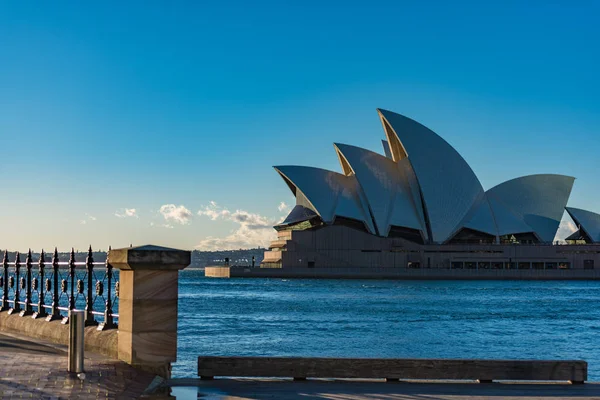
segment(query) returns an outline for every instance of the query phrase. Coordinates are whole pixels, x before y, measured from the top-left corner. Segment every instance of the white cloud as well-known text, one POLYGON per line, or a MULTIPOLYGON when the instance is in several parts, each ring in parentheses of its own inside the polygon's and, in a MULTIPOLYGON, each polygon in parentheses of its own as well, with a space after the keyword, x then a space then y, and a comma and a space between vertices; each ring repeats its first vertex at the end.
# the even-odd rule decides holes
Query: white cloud
POLYGON ((276 238, 275 232, 271 226, 261 230, 252 230, 245 226, 240 226, 239 228, 229 235, 221 238, 213 237, 208 237, 200 241, 196 247, 197 249, 204 250, 235 250, 245 248, 267 247, 271 241, 276 238))
POLYGON ((198 211, 198 215, 209 217, 212 221, 220 219, 233 222, 239 225, 232 233, 224 237, 219 238, 213 237, 208 237, 200 241, 196 248, 204 250, 229 250, 243 248, 267 247, 271 241, 276 238, 276 233, 273 227, 278 221, 261 215, 242 210, 238 210, 232 212, 225 208, 221 207, 215 202, 211 201, 209 205, 198 211))
POLYGON ((161 206, 159 211, 167 222, 174 222, 183 225, 189 224, 193 215, 191 211, 184 207, 183 205, 177 206, 173 204, 167 204, 161 206))
POLYGON ((226 209, 224 209, 217 205, 216 201, 211 201, 208 206, 207 206, 202 210, 198 211, 197 215, 204 216, 208 216, 212 221, 216 220, 220 218, 227 218, 232 214, 226 209))
POLYGON ((279 203, 278 210, 281 212, 288 212, 290 210, 290 206, 284 202, 283 201, 279 203))
POLYGON ((556 235, 554 241, 564 241, 564 239, 573 233, 578 229, 576 225, 569 219, 565 216, 561 221, 556 235))
POLYGON ((149 224, 150 227, 161 228, 173 229, 174 227, 173 225, 168 223, 163 224, 159 223, 151 222, 149 224))
POLYGON ((273 222, 267 218, 257 214, 250 213, 246 211, 241 210, 237 210, 228 217, 233 221, 243 226, 247 226, 250 230, 263 229, 267 227, 272 227, 273 222))
POLYGON ((132 217, 139 218, 137 211, 135 208, 125 208, 123 209, 117 210, 114 215, 117 217, 121 218, 132 217))
POLYGON ((172 225, 167 223, 165 224, 156 224, 153 222, 151 222, 150 225, 152 227, 156 227, 163 228, 172 229, 175 227, 172 225))
POLYGON ((85 216, 85 218, 81 220, 80 221, 81 224, 87 224, 89 222, 93 222, 97 220, 97 218, 91 215, 86 213, 85 216))

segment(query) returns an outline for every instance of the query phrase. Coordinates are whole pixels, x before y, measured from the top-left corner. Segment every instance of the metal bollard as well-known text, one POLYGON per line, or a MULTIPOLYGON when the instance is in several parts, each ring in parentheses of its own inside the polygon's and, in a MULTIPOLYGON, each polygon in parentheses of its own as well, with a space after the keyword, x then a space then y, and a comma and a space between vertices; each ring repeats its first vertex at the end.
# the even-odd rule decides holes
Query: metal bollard
POLYGON ((69 335, 68 358, 68 372, 76 373, 78 374, 83 373, 84 359, 84 336, 85 314, 83 310, 69 310, 69 335))

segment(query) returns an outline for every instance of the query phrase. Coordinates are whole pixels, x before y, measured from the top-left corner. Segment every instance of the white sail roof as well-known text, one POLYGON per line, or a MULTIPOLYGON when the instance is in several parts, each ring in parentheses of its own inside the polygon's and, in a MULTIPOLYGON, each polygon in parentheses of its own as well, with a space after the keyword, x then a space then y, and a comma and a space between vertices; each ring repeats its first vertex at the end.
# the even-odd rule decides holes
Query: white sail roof
POLYGON ((553 242, 564 212, 575 178, 569 176, 550 174, 540 174, 525 176, 507 181, 487 191, 488 198, 495 200, 492 204, 496 218, 499 222, 500 209, 496 209, 499 204, 503 206, 520 221, 530 227, 530 231, 536 234, 543 242, 553 242))
POLYGON ((457 232, 464 227, 495 236, 498 236, 498 228, 487 197, 485 193, 481 198, 476 201, 471 211, 468 213, 464 223, 459 225, 457 232))
POLYGON ((418 217, 410 190, 410 186, 404 174, 394 161, 379 154, 359 147, 335 143, 335 147, 343 167, 348 164, 351 169, 350 173, 354 175, 364 194, 369 205, 369 209, 376 225, 378 233, 382 236, 387 236, 392 225, 419 230, 424 230, 424 223, 418 217))
POLYGON ((570 207, 566 207, 567 212, 578 226, 580 230, 583 230, 591 240, 595 243, 600 242, 600 214, 577 208, 570 207))
POLYGON ((313 167, 297 166, 276 166, 275 169, 286 182, 297 199, 297 203, 309 208, 316 212, 324 222, 330 223, 334 221, 336 215, 364 222, 371 234, 376 232, 367 211, 367 205, 364 204, 358 191, 358 185, 354 177, 340 174, 336 172, 313 167))
POLYGON ((498 200, 494 196, 490 196, 486 193, 488 201, 492 210, 498 229, 498 235, 502 236, 523 233, 533 232, 533 228, 526 224, 520 216, 510 210, 498 200))
MULTIPOLYGON (((456 150, 434 132, 413 120, 389 111, 378 109, 387 140, 382 141, 385 156, 362 148, 343 144, 334 144, 344 174, 317 168, 294 166, 275 167, 295 195, 297 204, 312 210, 326 223, 334 223, 336 216, 362 221, 370 233, 387 236, 392 226, 419 230, 427 243, 444 243, 453 238, 464 228, 495 236, 525 233, 533 233, 542 241, 551 242, 555 236, 574 182, 574 177, 548 174, 526 176, 505 182, 485 192, 473 171, 456 150)), ((579 209, 568 208, 569 213, 592 239, 600 242, 600 215, 579 209)))
MULTIPOLYGON (((478 179, 467 163, 454 148, 438 135, 426 127, 411 119, 386 110, 378 109, 394 160, 399 161, 407 157, 415 174, 421 191, 425 208, 425 215, 429 222, 433 242, 441 243, 447 240, 458 229, 460 224, 485 193, 478 179)), ((481 212, 487 212, 484 207, 481 212)))

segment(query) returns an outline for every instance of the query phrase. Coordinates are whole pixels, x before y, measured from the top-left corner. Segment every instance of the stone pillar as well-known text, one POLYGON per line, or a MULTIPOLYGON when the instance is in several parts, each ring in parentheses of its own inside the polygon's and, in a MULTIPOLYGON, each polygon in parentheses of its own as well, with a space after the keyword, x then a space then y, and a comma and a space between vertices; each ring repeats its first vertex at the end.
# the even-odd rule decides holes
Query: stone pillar
POLYGON ((178 277, 178 271, 188 266, 191 261, 191 252, 156 246, 149 245, 111 250, 108 256, 109 263, 120 270, 119 285, 118 358, 141 369, 169 379, 171 371, 171 363, 176 361, 177 355, 178 277))

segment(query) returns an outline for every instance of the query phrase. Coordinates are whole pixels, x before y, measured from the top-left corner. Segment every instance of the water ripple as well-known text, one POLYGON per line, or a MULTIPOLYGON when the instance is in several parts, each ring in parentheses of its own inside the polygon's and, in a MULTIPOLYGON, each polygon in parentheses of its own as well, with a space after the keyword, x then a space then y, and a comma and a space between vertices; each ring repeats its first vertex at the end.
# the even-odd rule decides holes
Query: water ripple
POLYGON ((178 362, 174 366, 174 377, 195 377, 197 355, 382 357, 483 358, 532 358, 583 359, 589 362, 590 380, 600 380, 600 351, 594 344, 600 328, 599 282, 457 281, 376 281, 249 279, 207 279, 198 271, 182 271, 180 275, 178 362))

